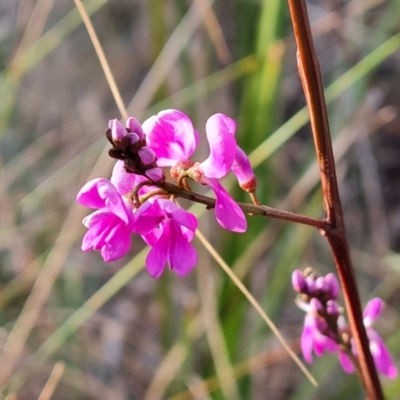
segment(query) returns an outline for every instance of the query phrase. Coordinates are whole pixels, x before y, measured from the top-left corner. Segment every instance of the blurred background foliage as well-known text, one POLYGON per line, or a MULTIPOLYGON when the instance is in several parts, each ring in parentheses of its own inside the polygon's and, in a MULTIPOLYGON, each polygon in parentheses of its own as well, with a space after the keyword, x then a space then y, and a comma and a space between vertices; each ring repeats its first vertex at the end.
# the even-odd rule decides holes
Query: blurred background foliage
MULTIPOLYGON (((334 356, 325 356, 309 368, 320 384, 316 390, 299 370, 252 307, 198 241, 199 266, 183 280, 168 271, 156 282, 142 269, 146 250, 140 238, 135 239, 130 255, 106 266, 97 253, 81 253, 80 244, 84 231, 80 220, 89 212, 75 203, 76 193, 89 178, 109 175, 113 162, 106 156, 107 144, 104 134, 109 118, 121 117, 82 19, 72 0, 0 0, 0 348, 1 398, 14 399, 166 399, 361 399, 365 397, 356 377, 344 374, 334 356), (47 384, 54 379, 54 394, 47 384)), ((84 2, 129 114, 141 120, 165 108, 178 108, 190 115, 202 137, 199 159, 208 153, 203 129, 207 118, 218 111, 232 116, 238 123, 237 141, 251 156, 259 181, 258 197, 265 204, 318 217, 323 215, 319 179, 304 98, 296 67, 296 51, 286 2, 277 0, 214 0, 211 10, 207 0, 88 0, 84 2)), ((349 240, 363 304, 375 295, 383 298, 388 304, 377 326, 397 361, 400 353, 400 255, 400 119, 400 50, 399 0, 311 0, 308 6, 327 96, 341 193, 349 240)), ((249 232, 240 235, 224 232, 202 206, 193 206, 203 232, 264 308, 297 352, 304 314, 294 306, 290 280, 291 270, 310 266, 322 274, 335 269, 327 244, 313 229, 249 216, 249 232)), ((400 383, 382 379, 387 399, 399 399, 400 383)), ((237 200, 246 197, 227 179, 237 200)))

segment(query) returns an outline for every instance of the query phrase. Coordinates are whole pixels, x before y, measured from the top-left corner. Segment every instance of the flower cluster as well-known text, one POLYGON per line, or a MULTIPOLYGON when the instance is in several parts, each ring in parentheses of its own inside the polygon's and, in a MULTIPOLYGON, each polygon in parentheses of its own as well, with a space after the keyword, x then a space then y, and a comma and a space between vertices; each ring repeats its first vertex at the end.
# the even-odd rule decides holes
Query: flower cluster
POLYGON ((210 154, 203 162, 197 162, 190 159, 199 143, 199 136, 188 116, 177 110, 165 110, 145 121, 142 125, 133 117, 128 118, 125 127, 116 119, 110 121, 106 135, 112 146, 108 154, 117 160, 110 180, 103 178, 94 179, 84 185, 77 195, 77 201, 83 205, 96 210, 84 219, 83 224, 89 229, 83 238, 82 251, 100 250, 103 258, 106 262, 115 260, 125 255, 130 250, 132 233, 140 235, 151 248, 146 259, 146 267, 153 277, 159 278, 167 264, 177 274, 182 276, 188 273, 197 263, 197 253, 191 243, 197 228, 197 217, 178 206, 175 201, 175 196, 168 192, 163 168, 170 167, 170 177, 176 179, 178 189, 191 190, 188 179, 210 187, 215 193, 215 216, 221 227, 234 232, 244 232, 247 228, 247 222, 242 210, 220 183, 221 179, 231 171, 236 175, 240 186, 253 197, 256 187, 256 179, 247 156, 237 144, 235 138, 236 123, 224 114, 216 114, 209 118, 206 124, 206 133, 210 148, 210 154))
MULTIPOLYGON (((352 359, 356 359, 357 355, 353 340, 351 336, 351 332, 343 316, 343 309, 339 306, 337 299, 339 292, 339 284, 335 276, 331 272, 324 277, 318 277, 309 268, 303 272, 299 270, 295 270, 292 275, 292 284, 295 291, 299 293, 296 304, 306 312, 304 327, 301 338, 301 346, 304 358, 308 363, 312 363, 312 350, 314 349, 316 355, 321 357, 324 352, 338 353, 339 360, 344 371, 348 373, 353 373, 355 369, 352 359)), ((363 319, 369 340, 370 348, 377 370, 392 379, 397 378, 397 370, 386 346, 380 336, 372 327, 373 322, 379 317, 384 304, 382 300, 377 297, 368 302, 363 315, 363 319)))

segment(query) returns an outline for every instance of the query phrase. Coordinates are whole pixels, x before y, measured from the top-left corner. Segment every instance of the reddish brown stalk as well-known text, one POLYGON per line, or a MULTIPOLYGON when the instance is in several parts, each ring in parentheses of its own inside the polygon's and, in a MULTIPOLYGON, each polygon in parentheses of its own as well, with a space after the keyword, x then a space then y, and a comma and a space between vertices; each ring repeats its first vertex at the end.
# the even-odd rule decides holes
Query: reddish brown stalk
POLYGON ((320 170, 326 216, 326 220, 330 228, 324 231, 331 247, 343 290, 349 322, 354 339, 358 355, 363 384, 370 400, 383 400, 383 393, 371 353, 369 347, 369 343, 363 323, 361 306, 358 291, 350 257, 344 224, 341 203, 339 195, 330 133, 319 65, 316 55, 312 38, 305 0, 288 0, 298 51, 297 55, 299 72, 306 98, 320 170))
MULTIPOLYGON (((297 223, 314 227, 321 231, 326 231, 329 227, 328 223, 323 220, 309 217, 287 211, 281 210, 266 206, 249 203, 236 202, 242 210, 242 211, 250 215, 258 215, 291 222, 297 223)), ((154 185, 162 189, 167 193, 192 201, 203 204, 209 209, 215 208, 215 199, 195 192, 180 188, 172 183, 165 182, 160 184, 155 183, 154 185)))

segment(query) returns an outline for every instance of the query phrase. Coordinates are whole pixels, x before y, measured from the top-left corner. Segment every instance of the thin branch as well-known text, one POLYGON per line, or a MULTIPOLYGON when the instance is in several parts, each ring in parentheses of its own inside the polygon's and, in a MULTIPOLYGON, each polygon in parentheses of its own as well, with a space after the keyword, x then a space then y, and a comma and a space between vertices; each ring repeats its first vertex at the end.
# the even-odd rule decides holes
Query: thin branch
POLYGON ((369 343, 363 323, 361 306, 355 278, 350 258, 336 176, 334 158, 332 147, 319 64, 316 55, 312 38, 305 0, 288 0, 295 35, 298 49, 298 67, 308 107, 320 171, 327 222, 332 229, 324 231, 331 247, 344 294, 349 322, 356 347, 359 360, 363 383, 370 400, 383 400, 382 390, 373 359, 370 352, 369 343))
MULTIPOLYGON (((262 205, 258 205, 249 203, 237 202, 242 211, 251 215, 258 215, 301 224, 314 227, 321 231, 325 234, 330 229, 330 225, 324 220, 313 218, 298 214, 262 205)), ((195 192, 182 189, 175 185, 169 182, 167 182, 160 184, 153 184, 156 186, 175 196, 199 203, 204 204, 209 209, 215 208, 216 200, 212 198, 195 192)))

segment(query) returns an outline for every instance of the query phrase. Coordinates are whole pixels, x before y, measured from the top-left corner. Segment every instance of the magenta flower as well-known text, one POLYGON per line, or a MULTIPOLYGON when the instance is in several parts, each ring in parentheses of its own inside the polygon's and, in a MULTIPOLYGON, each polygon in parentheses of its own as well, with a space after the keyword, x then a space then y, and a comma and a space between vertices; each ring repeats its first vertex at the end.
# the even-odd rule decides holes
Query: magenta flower
POLYGON ((189 243, 193 240, 194 233, 197 228, 197 220, 195 216, 178 207, 174 202, 166 199, 152 199, 145 202, 137 211, 134 216, 135 226, 135 231, 140 234, 144 239, 152 248, 146 258, 146 267, 151 276, 158 278, 162 275, 166 264, 176 273, 180 276, 186 275, 197 264, 197 253, 193 246, 189 243))
POLYGON ((131 244, 131 234, 133 230, 133 214, 129 207, 124 201, 121 195, 111 182, 104 178, 98 178, 90 181, 84 185, 77 195, 77 201, 82 205, 98 210, 83 219, 83 224, 89 229, 83 238, 82 247, 82 251, 96 250, 100 250, 104 261, 108 262, 113 261, 123 256, 129 251, 131 244))
MULTIPOLYGON (((124 161, 118 160, 115 164, 112 173, 110 181, 120 194, 124 196, 132 192, 137 185, 142 182, 147 180, 146 177, 132 173, 127 172, 124 165, 124 161)), ((139 191, 140 195, 156 189, 155 187, 151 186, 143 186, 139 191)))
MULTIPOLYGON (((317 277, 309 271, 305 274, 299 270, 295 270, 292 275, 292 286, 299 295, 296 301, 297 305, 307 313, 305 318, 304 327, 301 338, 301 346, 304 357, 307 362, 312 363, 312 349, 320 357, 325 351, 338 353, 340 363, 345 373, 353 373, 355 369, 353 363, 347 353, 342 350, 344 346, 349 346, 348 337, 350 330, 346 323, 339 305, 336 300, 339 293, 339 283, 334 274, 328 274, 324 277, 317 277), (345 334, 346 339, 342 338, 341 334, 345 334)), ((372 328, 372 324, 379 316, 383 307, 383 300, 374 297, 367 305, 364 311, 363 320, 369 340, 370 348, 377 370, 392 379, 397 378, 397 370, 386 346, 376 331, 372 328)), ((351 351, 357 358, 357 353, 352 338, 350 338, 351 351)))
POLYGON ((190 120, 184 113, 176 110, 166 110, 146 120, 143 125, 143 130, 146 135, 147 144, 155 153, 157 157, 157 166, 162 167, 171 167, 171 174, 177 177, 183 172, 187 172, 190 177, 200 183, 210 186, 214 192, 216 197, 215 216, 220 225, 229 230, 237 232, 244 232, 247 228, 247 222, 242 211, 218 181, 230 171, 235 158, 237 145, 231 130, 231 119, 222 114, 216 114, 209 118, 206 124, 206 133, 210 148, 210 156, 201 163, 195 163, 189 159, 195 150, 199 141, 199 137, 190 120))
MULTIPOLYGON (((244 190, 248 192, 254 192, 257 185, 257 181, 252 167, 249 159, 246 153, 236 144, 236 151, 233 162, 231 168, 232 171, 236 176, 238 180, 240 187, 244 190)), ((234 136, 236 131, 236 124, 234 120, 228 117, 223 114, 216 114, 213 116, 223 119, 224 123, 227 128, 229 133, 234 136)))
MULTIPOLYGON (((377 370, 391 379, 396 379, 397 375, 397 371, 390 354, 385 344, 380 336, 372 327, 373 324, 379 316, 384 305, 384 302, 379 298, 374 298, 368 302, 364 310, 363 319, 370 345, 370 350, 376 366, 377 370)), ((354 373, 354 365, 346 354, 340 351, 339 355, 339 359, 344 370, 348 373, 354 373)), ((354 354, 356 355, 355 347, 352 342, 352 349, 354 354)))
POLYGON ((312 352, 313 348, 318 357, 322 356, 325 351, 330 352, 334 352, 338 351, 339 347, 337 343, 332 338, 328 336, 330 331, 327 323, 324 318, 323 318, 317 314, 324 306, 314 297, 309 304, 303 303, 302 308, 307 311, 304 323, 304 326, 301 338, 301 347, 304 358, 308 363, 312 363, 312 352))

